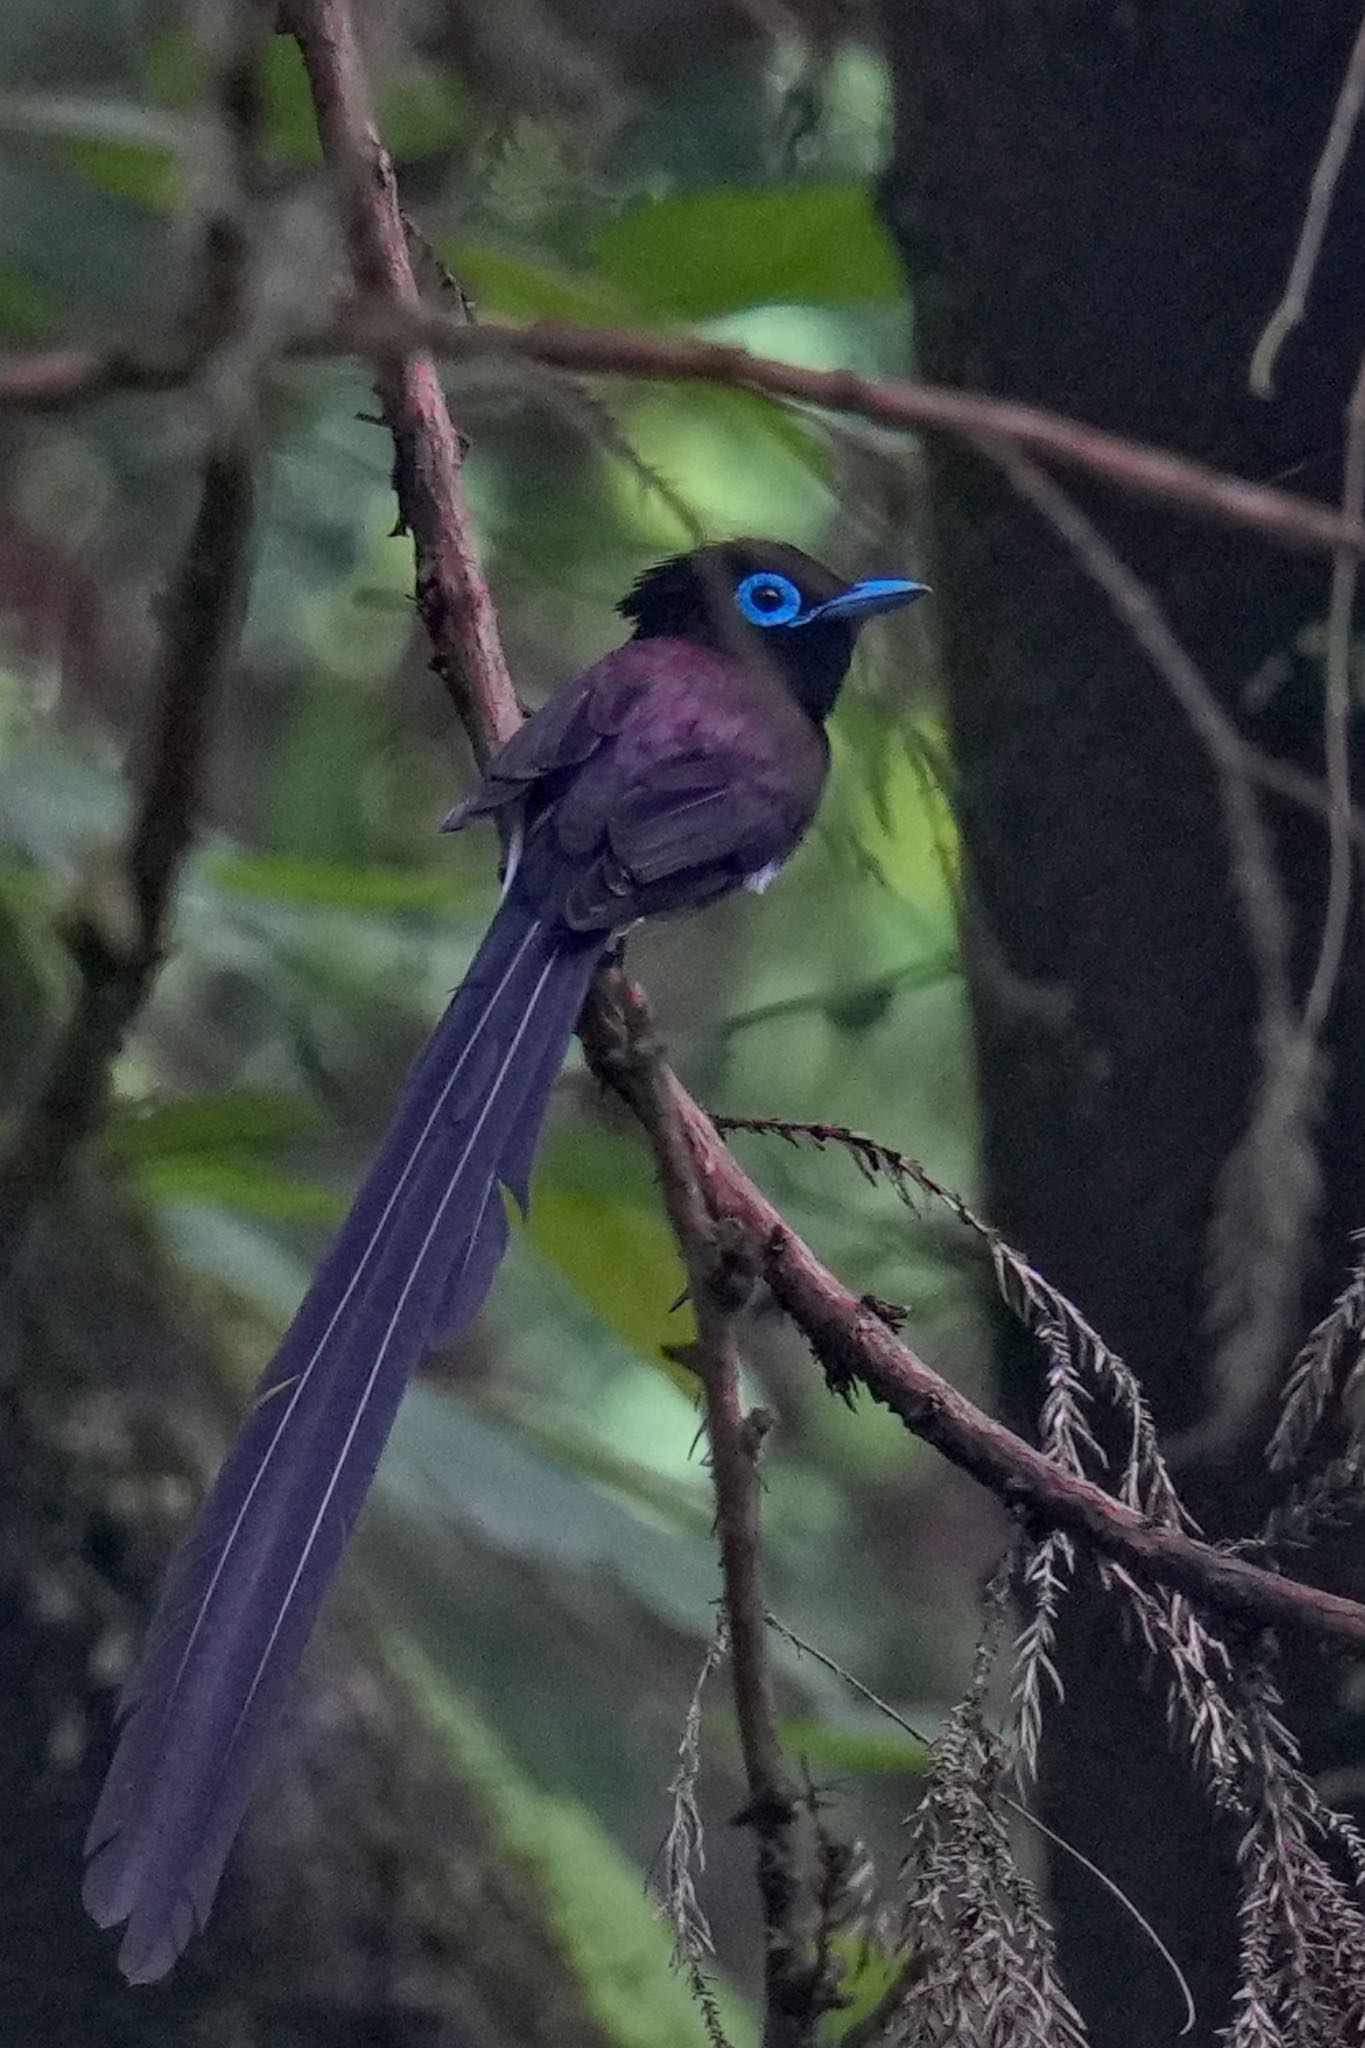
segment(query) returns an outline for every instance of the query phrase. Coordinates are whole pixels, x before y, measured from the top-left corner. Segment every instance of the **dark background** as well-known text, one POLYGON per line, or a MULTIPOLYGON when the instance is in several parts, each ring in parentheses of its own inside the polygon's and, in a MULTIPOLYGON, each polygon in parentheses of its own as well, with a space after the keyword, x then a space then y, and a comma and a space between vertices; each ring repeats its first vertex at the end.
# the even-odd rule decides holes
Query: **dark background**
MULTIPOLYGON (((643 1884, 668 1822, 668 1782, 717 1590, 692 1399, 661 1347, 683 1339, 678 1272, 640 1145, 571 1062, 536 1177, 533 1212, 479 1328, 411 1395, 232 1886, 206 1936, 166 1987, 131 1993, 77 1910, 77 1854, 114 1697, 164 1554, 493 900, 493 848, 434 834, 469 767, 413 621, 410 548, 391 534, 390 454, 359 370, 297 365, 269 383, 264 520, 243 647, 213 746, 210 808, 159 984, 117 1068, 113 1119, 44 1212, 0 1324, 0 2035, 44 2043, 693 2043, 703 2036, 643 1884)), ((712 390, 581 386, 491 364, 450 378, 479 531, 518 688, 532 700, 613 641, 612 603, 642 565, 706 532, 774 531, 855 572, 930 572, 937 600, 871 635, 835 724, 836 774, 818 829, 779 889, 635 946, 677 1066, 709 1106, 869 1127, 984 1206, 1141 1371, 1193 1509, 1216 1535, 1247 1530, 1266 1503, 1261 1446, 1280 1362, 1337 1286, 1364 1204, 1356 1059, 1362 992, 1354 929, 1324 1049, 1322 1118, 1301 1128, 1321 1198, 1293 1206, 1298 1156, 1246 1152, 1266 1056, 1213 778, 1188 725, 1072 559, 986 463, 712 390)), ((925 375, 1035 402, 1330 497, 1363 316, 1353 159, 1306 330, 1286 350, 1274 406, 1248 396, 1247 360, 1279 289, 1352 35, 1355 10, 918 0, 876 12, 797 8, 775 38, 729 5, 438 6, 366 12, 382 120, 413 216, 486 315, 681 324, 805 362, 925 375)), ((202 421, 192 398, 121 396, 48 420, 0 412, 0 1083, 11 1111, 34 1084, 70 992, 59 922, 67 904, 107 906, 163 593, 189 520, 202 421)), ((151 333, 184 300, 202 168, 194 39, 169 7, 19 0, 0 19, 0 341, 151 333)), ((765 1320, 753 1333, 754 1386, 778 1417, 764 1501, 774 1608, 931 1734, 970 1666, 975 1591, 1002 1534, 994 1507, 878 1415, 831 1403, 800 1350, 765 1320)), ((1043 1780, 1048 1816, 1134 1895, 1191 1974, 1208 2041, 1231 1987, 1234 1840, 1192 1790, 1108 1612, 1080 1598, 1070 1610, 1043 1780)), ((1082 491, 1257 745, 1317 769, 1327 568, 1082 491)), ((966 1390, 985 1395, 996 1336, 1006 1411, 1032 1421, 1036 1364, 995 1322, 972 1247, 839 1160, 739 1142, 791 1220, 850 1284, 908 1304, 914 1344, 966 1390)), ((788 1734, 891 1895, 922 1753, 795 1655, 782 1663, 788 1734)), ((1150 1951, 1101 1891, 1063 1861, 1051 1875, 1068 1974, 1104 2048, 1173 2038, 1178 2001, 1150 1951)), ((324 302, 337 256, 298 57, 282 38, 269 59, 273 294, 294 318, 324 302)), ((721 1681, 705 1714, 706 1903, 720 1939, 729 2039, 749 2042, 757 1918, 721 1681)), ((1309 1766, 1349 1794, 1361 1747, 1347 1674, 1306 1652, 1292 1666, 1309 1766)), ((1271 813, 1301 979, 1322 921, 1323 833, 1291 811, 1271 813)))

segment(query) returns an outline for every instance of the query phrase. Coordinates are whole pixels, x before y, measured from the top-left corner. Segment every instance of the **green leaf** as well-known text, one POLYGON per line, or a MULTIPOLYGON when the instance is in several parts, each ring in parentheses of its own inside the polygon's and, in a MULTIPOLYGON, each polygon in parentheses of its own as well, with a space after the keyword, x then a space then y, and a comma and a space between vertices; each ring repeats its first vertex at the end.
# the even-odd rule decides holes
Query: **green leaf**
POLYGON ((116 101, 72 95, 35 93, 0 97, 0 132, 49 143, 78 176, 103 191, 160 214, 178 206, 184 186, 180 155, 189 137, 183 123, 156 110, 116 101))
POLYGON ((386 146, 396 158, 413 158, 439 153, 458 138, 466 122, 466 96, 459 81, 447 74, 422 70, 402 79, 392 80, 381 88, 379 98, 379 126, 386 146))
MULTIPOLYGON (((444 1681, 442 1672, 396 1630, 378 1623, 386 1654, 432 1732, 446 1750, 459 1782, 477 1795, 507 1857, 541 1890, 547 1925, 605 2039, 623 2048, 695 2048, 705 2037, 702 2021, 685 1983, 671 1965, 671 1934, 648 1898, 638 1869, 624 1857, 591 1812, 577 1800, 532 1784, 484 1719, 444 1681)), ((749 2048, 755 2038, 752 2016, 724 1986, 713 1984, 726 2037, 739 2048, 749 2048)))
POLYGON ((198 104, 203 90, 203 68, 196 39, 187 29, 175 28, 153 37, 146 48, 141 67, 141 82, 147 97, 158 106, 180 112, 188 111, 198 104))
POLYGON ((559 1126, 543 1144, 536 1168, 527 1232, 534 1246, 596 1310, 603 1321, 639 1356, 663 1360, 665 1349, 692 1341, 696 1329, 690 1309, 673 1310, 685 1288, 685 1277, 674 1239, 664 1220, 652 1172, 641 1149, 614 1134, 577 1123, 559 1126))
POLYGON ((266 131, 270 153, 290 163, 301 165, 320 164, 322 157, 312 96, 300 48, 292 36, 278 35, 266 46, 262 80, 266 131))
POLYGON ((629 209, 601 233, 595 251, 602 278, 634 298, 643 311, 663 317, 705 319, 740 308, 775 301, 839 305, 896 299, 904 287, 892 245, 877 221, 866 188, 853 183, 782 188, 722 188, 676 195, 629 209))
POLYGON ((301 1100, 260 1091, 243 1090, 154 1104, 119 1105, 101 1139, 105 1149, 117 1159, 131 1163, 145 1163, 196 1155, 220 1155, 225 1150, 251 1148, 291 1141, 317 1127, 317 1113, 301 1100))
POLYGON ((51 328, 56 318, 55 307, 47 294, 7 263, 0 262, 0 333, 10 339, 27 340, 51 328))
POLYGON ((868 2017, 893 1984, 914 1967, 903 1954, 888 1955, 875 1941, 870 1941, 861 1934, 839 1929, 832 1937, 830 1952, 840 1966, 837 1982, 842 2001, 838 2009, 822 2018, 818 2038, 821 2043, 838 2044, 858 2023, 868 2017))
POLYGON ((875 873, 898 896, 939 912, 947 932, 953 931, 953 908, 950 877, 957 860, 956 825, 949 799, 927 774, 923 760, 899 738, 889 740, 881 720, 867 720, 860 736, 855 717, 841 727, 837 746, 848 746, 849 765, 862 772, 842 779, 838 798, 859 849, 875 873))
POLYGON ((929 1748, 905 1734, 883 1725, 873 1728, 849 1728, 806 1719, 788 1719, 782 1724, 781 1735, 784 1748, 810 1762, 842 1772, 875 1775, 923 1775, 930 1762, 929 1748))
POLYGON ((158 111, 117 99, 56 92, 0 95, 0 132, 52 142, 95 141, 176 150, 192 139, 187 125, 158 111))
POLYGON ((137 1168, 137 1179, 144 1192, 153 1199, 220 1203, 264 1220, 339 1223, 347 1208, 346 1198, 330 1188, 256 1164, 233 1159, 192 1155, 148 1160, 137 1168))
POLYGON ((184 194, 184 178, 177 152, 160 145, 90 138, 67 141, 62 148, 64 158, 80 177, 106 194, 131 201, 153 213, 161 214, 176 211, 184 194))
MULTIPOLYGON (((311 94, 299 47, 292 37, 280 34, 270 41, 264 53, 262 73, 265 131, 270 154, 291 164, 317 164, 322 161, 311 94)), ((142 75, 144 91, 156 105, 179 112, 189 112, 201 104, 206 83, 199 44, 191 32, 177 27, 153 39, 143 60, 142 75)))
POLYGON ((206 1202, 187 1197, 179 1200, 165 1199, 160 1216, 166 1240, 177 1262, 188 1272, 255 1308, 281 1330, 296 1310, 308 1282, 309 1268, 284 1248, 278 1228, 247 1216, 233 1205, 213 1198, 206 1202))
POLYGON ((476 302, 482 315, 512 320, 563 319, 614 325, 637 317, 640 309, 630 295, 547 261, 519 255, 485 244, 438 240, 438 254, 476 302))
MULTIPOLYGON (((435 72, 415 72, 408 77, 388 82, 379 93, 379 125, 387 147, 400 158, 427 155, 448 145, 462 130, 466 98, 458 81, 435 72)), ((266 46, 262 80, 269 151, 277 158, 293 164, 315 164, 321 161, 315 111, 300 48, 292 36, 278 35, 266 46)), ((143 63, 143 86, 149 97, 162 107, 188 112, 201 102, 204 87, 203 66, 195 37, 184 29, 173 29, 153 39, 143 63)))
POLYGON ((700 1497, 695 1486, 604 1446, 596 1436, 544 1416, 538 1402, 513 1389, 502 1391, 492 1387, 481 1391, 478 1404, 481 1412, 512 1423, 520 1436, 559 1465, 644 1506, 668 1524, 695 1534, 710 1535, 715 1515, 709 1499, 700 1497))
MULTIPOLYGON (((633 446, 648 469, 668 480, 704 526, 722 532, 779 530, 798 544, 814 540, 823 516, 828 515, 828 449, 823 431, 778 404, 755 393, 687 386, 647 391, 631 408, 625 422, 633 446)), ((611 473, 612 488, 631 523, 661 549, 692 546, 695 537, 675 512, 627 466, 618 463, 611 473)))
POLYGON ((368 912, 417 911, 450 911, 460 892, 456 881, 448 871, 364 867, 288 854, 214 854, 205 863, 207 874, 220 886, 231 893, 261 897, 274 901, 368 912))
MULTIPOLYGON (((700 1643, 710 1631, 716 1569, 709 1526, 689 1530, 674 1516, 662 1527, 655 1507, 641 1515, 618 1493, 613 1495, 529 1441, 522 1431, 419 1379, 404 1397, 375 1490, 380 1513, 374 1555, 393 1557, 404 1532, 423 1549, 440 1548, 442 1530, 458 1526, 495 1553, 614 1584, 676 1632, 700 1643)), ((431 1557, 421 1587, 410 1588, 411 1601, 446 1616, 468 1591, 454 1592, 442 1582, 452 1568, 448 1554, 431 1557)))

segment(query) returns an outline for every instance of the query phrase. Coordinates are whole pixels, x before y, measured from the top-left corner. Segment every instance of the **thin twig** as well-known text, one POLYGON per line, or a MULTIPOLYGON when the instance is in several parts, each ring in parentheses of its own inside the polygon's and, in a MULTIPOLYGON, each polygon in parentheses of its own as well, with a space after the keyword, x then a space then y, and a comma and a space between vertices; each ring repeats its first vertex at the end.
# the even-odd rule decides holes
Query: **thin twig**
MULTIPOLYGON (((1329 866, 1327 899, 1318 958, 1303 1011, 1303 1035, 1311 1045, 1324 1024, 1339 978, 1349 920, 1353 872, 1350 850, 1351 784, 1349 755, 1351 640, 1358 571, 1358 559, 1340 548, 1334 555, 1325 662, 1324 754, 1329 804, 1329 866)), ((1283 343, 1304 318, 1341 174, 1365 104, 1365 19, 1363 15, 1346 68, 1313 179, 1285 291, 1260 338, 1250 368, 1251 390, 1265 399, 1272 395, 1274 372, 1283 343)), ((1365 359, 1363 355, 1346 411, 1347 428, 1341 506, 1343 517, 1359 519, 1365 502, 1365 359)))
POLYGON ((110 1070, 159 970, 180 871, 196 835, 209 736, 217 702, 235 653, 248 582, 255 491, 257 347, 254 306, 260 225, 260 60, 272 27, 269 0, 237 0, 205 13, 205 42, 217 143, 215 177, 203 208, 194 298, 185 306, 184 325, 193 337, 207 434, 198 504, 186 549, 166 602, 153 682, 147 767, 118 881, 102 909, 78 909, 69 932, 80 981, 77 996, 46 1074, 0 1166, 0 1276, 10 1270, 37 1207, 59 1180, 74 1149, 105 1117, 110 1070))
POLYGON ((907 1987, 893 2039, 960 2044, 1010 2043, 1010 2048, 1085 2048, 1085 2028, 1060 1979, 1054 1938, 1034 1887, 1018 1868, 1001 1808, 1000 1783, 1008 1762, 1001 1740, 986 1719, 984 1698, 1004 1626, 1008 1597, 1009 1567, 1003 1563, 983 1592, 983 1625, 967 1692, 941 1728, 922 1796, 912 1815, 899 1918, 899 1944, 922 1965, 907 1987))
MULTIPOLYGON (((1352 792, 1350 755, 1352 632, 1360 563, 1344 550, 1338 550, 1333 561, 1325 657, 1324 758, 1329 806, 1329 857, 1328 888, 1318 960, 1303 1010, 1302 1029, 1307 1040, 1314 1041, 1324 1025, 1340 975, 1350 912, 1353 870, 1351 839, 1352 792)), ((1346 411, 1346 438, 1341 504, 1344 517, 1360 517, 1365 504, 1365 358, 1363 354, 1346 411)), ((1365 52, 1365 26, 1360 46, 1365 52)))
POLYGON ((1058 1398, 1077 1368, 1109 1399, 1128 1427, 1129 1443, 1120 1474, 1120 1498, 1155 1519, 1193 1526, 1177 1496, 1158 1444, 1154 1421, 1139 1381, 1068 1297, 1044 1278, 1026 1257, 969 1207, 962 1196, 935 1178, 916 1159, 867 1134, 837 1123, 721 1114, 713 1122, 721 1134, 740 1132, 779 1137, 790 1144, 834 1145, 847 1152, 868 1180, 885 1179, 904 1203, 913 1208, 913 1189, 922 1191, 941 1204, 985 1245, 1001 1299, 1027 1330, 1037 1337, 1050 1358, 1050 1391, 1044 1410, 1043 1449, 1056 1461, 1081 1472, 1086 1451, 1103 1467, 1105 1461, 1077 1404, 1085 1396, 1078 1388, 1070 1403, 1058 1398))
POLYGON ((1250 798, 1240 736, 1201 672, 1172 631, 1152 592, 1126 565, 1081 508, 1036 465, 1003 444, 987 450, 1004 471, 1015 491, 1049 523, 1104 595, 1155 672, 1164 681, 1204 747, 1217 774, 1244 921, 1262 980, 1264 1000, 1287 1018, 1290 1008, 1287 915, 1265 828, 1250 798))
MULTIPOLYGON (((710 1235, 684 1150, 672 1132, 657 1053, 638 1064, 637 1103, 656 1143, 667 1203, 693 1276, 733 1678, 768 1931, 768 2011, 771 2048, 804 2048, 814 2025, 797 1983, 803 1947, 796 1923, 802 1892, 793 1875, 789 1845, 798 1810, 781 1755, 764 1634, 757 1533, 756 1448, 739 1406, 737 1358, 730 1318, 723 1313, 704 1250, 710 1235)), ((459 477, 459 441, 429 356, 380 347, 380 392, 396 449, 395 480, 417 555, 419 605, 443 679, 477 750, 485 753, 515 730, 522 718, 504 666, 459 477)), ((323 147, 343 192, 357 292, 390 326, 417 302, 391 166, 380 143, 345 0, 295 0, 289 16, 309 73, 323 147)))
POLYGON ((1309 292, 1316 272, 1337 187, 1365 100, 1365 22, 1363 18, 1342 82, 1325 141, 1312 178, 1306 210, 1284 293, 1256 344, 1249 371, 1250 389, 1260 398, 1272 397, 1274 373, 1283 344, 1305 317, 1309 292))
MULTIPOLYGON (((1143 1938, 1154 1948, 1178 1988, 1185 2011, 1182 2036, 1192 2030, 1197 2017, 1188 1981, 1167 1944, 1126 1892, 1103 1869, 1033 1812, 1025 1802, 1001 1790, 997 1796, 1017 1818, 1094 1880, 1134 1922, 1143 1938)), ((788 1627, 776 1615, 768 1614, 768 1625, 799 1654, 808 1656, 909 1737, 928 1755, 932 1750, 934 1741, 842 1664, 788 1627)), ((875 2030, 859 2024, 840 2036, 840 2048, 851 2048, 855 2041, 872 2045, 881 2037, 875 2030)))
POLYGON ((672 1803, 670 1822, 661 1851, 662 1876, 659 1887, 673 1933, 674 1967, 700 1966, 715 1953, 714 1938, 697 1893, 697 1879, 705 1868, 704 1836, 696 1792, 701 1770, 701 1738, 703 1698, 708 1681, 728 1654, 728 1632, 723 1611, 708 1643, 691 1695, 678 1748, 678 1764, 669 1787, 672 1803))
MULTIPOLYGON (((1322 1081, 1317 1038, 1325 1001, 1303 1016, 1297 1011, 1291 978, 1292 924, 1268 826, 1244 760, 1239 737, 1201 671, 1176 636, 1152 591, 1131 570, 1078 505, 1044 472, 1013 448, 987 448, 1020 496, 1050 524, 1109 603, 1157 675, 1164 681, 1210 758, 1222 811, 1232 883, 1258 989, 1260 1063, 1245 1134, 1227 1162, 1213 1229, 1211 1315, 1223 1338, 1214 1364, 1221 1395, 1218 1414, 1186 1437, 1185 1449, 1216 1426, 1226 1437, 1249 1415, 1284 1353, 1298 1305, 1321 1181, 1312 1136, 1322 1081)), ((1329 827, 1343 854, 1331 866, 1337 885, 1324 934, 1322 963, 1334 982, 1344 928, 1343 886, 1349 890, 1349 774, 1343 794, 1339 780, 1329 789, 1329 827)))
POLYGON ((1354 1239, 1356 1253, 1351 1272, 1326 1315, 1315 1325, 1291 1364, 1282 1394, 1279 1418, 1266 1450, 1267 1462, 1272 1470, 1284 1471, 1302 1465, 1329 1410, 1339 1401, 1352 1373, 1359 1370, 1365 1321, 1365 1245, 1359 1232, 1354 1239))

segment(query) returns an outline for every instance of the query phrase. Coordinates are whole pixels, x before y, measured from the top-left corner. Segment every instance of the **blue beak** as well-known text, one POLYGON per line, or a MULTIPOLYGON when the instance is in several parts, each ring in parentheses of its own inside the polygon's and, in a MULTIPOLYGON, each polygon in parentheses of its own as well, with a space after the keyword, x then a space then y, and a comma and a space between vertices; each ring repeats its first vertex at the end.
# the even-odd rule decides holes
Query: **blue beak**
POLYGON ((909 604, 928 593, 929 586, 913 580, 894 578, 872 578, 858 581, 806 614, 804 622, 821 618, 842 618, 856 621, 909 604))

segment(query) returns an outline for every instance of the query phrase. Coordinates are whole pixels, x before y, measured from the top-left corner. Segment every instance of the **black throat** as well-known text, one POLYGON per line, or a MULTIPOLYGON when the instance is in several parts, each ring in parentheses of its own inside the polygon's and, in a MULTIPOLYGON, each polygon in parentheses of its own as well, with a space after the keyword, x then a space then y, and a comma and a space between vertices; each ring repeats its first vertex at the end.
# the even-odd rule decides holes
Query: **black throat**
POLYGON ((790 578, 810 603, 817 604, 843 588, 841 578, 800 551, 782 544, 739 541, 700 549, 659 564, 642 575, 618 608, 634 624, 634 639, 669 637, 688 640, 775 673, 815 723, 823 723, 835 704, 851 660, 855 638, 854 625, 840 618, 816 619, 807 624, 756 626, 747 621, 736 606, 734 592, 743 576, 757 571, 774 570, 790 578))

